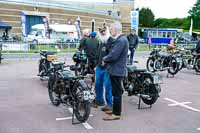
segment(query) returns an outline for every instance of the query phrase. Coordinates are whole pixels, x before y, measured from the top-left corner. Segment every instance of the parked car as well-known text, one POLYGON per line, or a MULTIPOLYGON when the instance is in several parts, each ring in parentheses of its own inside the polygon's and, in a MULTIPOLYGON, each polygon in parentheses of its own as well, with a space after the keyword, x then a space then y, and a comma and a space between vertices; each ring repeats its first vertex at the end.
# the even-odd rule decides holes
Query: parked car
POLYGON ((145 43, 145 39, 144 39, 140 37, 138 37, 139 41, 139 43, 145 43))

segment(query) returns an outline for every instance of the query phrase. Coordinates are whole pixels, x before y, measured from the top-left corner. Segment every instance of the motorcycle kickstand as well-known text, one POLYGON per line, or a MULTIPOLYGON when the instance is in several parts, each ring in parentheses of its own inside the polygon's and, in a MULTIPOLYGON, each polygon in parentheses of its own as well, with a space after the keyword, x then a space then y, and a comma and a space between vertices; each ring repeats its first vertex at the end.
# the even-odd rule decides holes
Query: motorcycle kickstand
MULTIPOLYGON (((139 100, 138 105, 138 109, 143 109, 145 108, 141 108, 141 94, 139 94, 139 100)), ((146 107, 151 109, 152 108, 152 104, 148 107, 146 107)))
POLYGON ((200 72, 196 72, 196 75, 200 75, 200 72))
POLYGON ((139 94, 139 100, 138 105, 138 109, 141 109, 141 94, 139 94))
POLYGON ((73 108, 72 117, 72 125, 79 124, 82 122, 75 122, 75 112, 74 114, 75 106, 75 102, 73 102, 73 106, 72 110, 73 108))

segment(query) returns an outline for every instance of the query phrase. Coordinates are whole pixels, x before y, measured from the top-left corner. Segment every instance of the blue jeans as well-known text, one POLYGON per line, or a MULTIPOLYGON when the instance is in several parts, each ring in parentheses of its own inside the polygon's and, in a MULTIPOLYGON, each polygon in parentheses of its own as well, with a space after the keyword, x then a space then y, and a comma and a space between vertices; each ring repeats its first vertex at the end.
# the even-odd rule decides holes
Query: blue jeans
POLYGON ((129 48, 130 52, 130 60, 133 60, 134 52, 135 54, 135 49, 133 48, 129 48))
POLYGON ((112 89, 110 79, 107 68, 98 67, 97 65, 96 70, 96 82, 95 86, 96 90, 96 101, 100 103, 105 103, 104 98, 104 93, 105 95, 105 99, 107 104, 107 106, 112 107, 112 89), (105 93, 104 92, 104 87, 105 89, 105 93))

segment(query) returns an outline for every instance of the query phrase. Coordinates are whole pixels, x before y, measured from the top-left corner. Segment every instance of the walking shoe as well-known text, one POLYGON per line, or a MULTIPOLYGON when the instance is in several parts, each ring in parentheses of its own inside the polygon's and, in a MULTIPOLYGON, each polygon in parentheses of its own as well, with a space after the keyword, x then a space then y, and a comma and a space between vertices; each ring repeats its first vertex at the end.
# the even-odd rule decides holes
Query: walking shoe
POLYGON ((119 120, 120 120, 120 117, 122 116, 111 114, 113 115, 108 115, 102 119, 105 121, 119 120))
POLYGON ((106 111, 112 111, 112 107, 106 106, 105 106, 102 108, 100 109, 105 112, 106 111))
POLYGON ((97 108, 99 106, 104 106, 106 104, 98 102, 95 100, 93 101, 91 106, 95 108, 97 108))
POLYGON ((108 110, 110 111, 106 111, 104 112, 108 115, 112 115, 112 110, 108 110))

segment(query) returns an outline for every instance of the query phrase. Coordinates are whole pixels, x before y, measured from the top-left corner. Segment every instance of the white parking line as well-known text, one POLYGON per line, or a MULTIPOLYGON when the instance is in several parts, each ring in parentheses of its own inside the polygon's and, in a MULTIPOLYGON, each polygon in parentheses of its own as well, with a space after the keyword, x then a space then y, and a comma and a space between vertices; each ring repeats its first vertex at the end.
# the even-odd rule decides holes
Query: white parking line
POLYGON ((188 104, 193 103, 191 102, 183 102, 181 103, 170 104, 167 106, 176 106, 188 104))
POLYGON ((164 99, 173 103, 174 104, 170 104, 167 106, 180 106, 193 111, 196 112, 200 112, 200 110, 194 108, 184 104, 188 104, 191 102, 181 102, 183 103, 179 102, 178 102, 172 99, 166 98, 164 98, 164 99))
MULTIPOLYGON (((83 123, 81 123, 87 130, 94 129, 89 123, 85 122, 83 123)), ((56 121, 67 120, 69 120, 73 118, 71 117, 64 117, 62 118, 56 118, 56 121)), ((69 107, 68 110, 71 114, 73 113, 73 109, 69 107)), ((94 115, 90 115, 90 117, 92 116, 94 115)))

